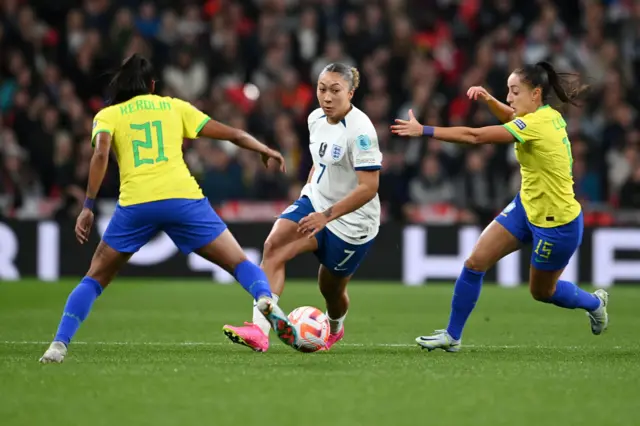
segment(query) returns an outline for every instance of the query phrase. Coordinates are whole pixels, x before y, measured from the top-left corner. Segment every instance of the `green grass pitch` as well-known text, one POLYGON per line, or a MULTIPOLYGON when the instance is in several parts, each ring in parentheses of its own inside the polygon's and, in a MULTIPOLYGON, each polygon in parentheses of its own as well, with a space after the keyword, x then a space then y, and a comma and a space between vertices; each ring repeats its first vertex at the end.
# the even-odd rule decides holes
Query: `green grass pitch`
MULTIPOLYGON (((610 328, 603 336, 592 336, 584 313, 533 302, 525 288, 507 289, 486 285, 466 331, 462 353, 424 352, 414 344, 414 338, 447 324, 452 285, 431 285, 412 289, 396 284, 353 283, 350 288, 352 305, 346 324, 346 338, 329 353, 298 354, 273 338, 270 352, 261 355, 229 343, 220 330, 223 324, 251 320, 251 300, 239 286, 223 286, 202 282, 157 282, 121 279, 103 294, 80 330, 63 365, 41 365, 37 362, 55 331, 67 295, 76 283, 70 281, 54 284, 25 282, 0 284, 0 424, 7 426, 48 424, 105 426, 122 425, 373 425, 538 426, 598 424, 610 426, 636 424, 640 391, 640 341, 635 333, 640 329, 640 288, 620 286, 610 290, 610 328)), ((324 306, 315 284, 290 282, 281 304, 286 311, 302 305, 324 306)))

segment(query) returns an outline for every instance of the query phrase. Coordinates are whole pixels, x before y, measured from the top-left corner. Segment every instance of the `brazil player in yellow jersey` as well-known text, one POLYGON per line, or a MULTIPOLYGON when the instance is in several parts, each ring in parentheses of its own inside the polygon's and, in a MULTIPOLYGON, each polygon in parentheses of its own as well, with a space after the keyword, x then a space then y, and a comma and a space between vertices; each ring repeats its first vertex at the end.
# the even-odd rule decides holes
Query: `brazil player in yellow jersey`
POLYGON ((429 136, 440 140, 466 144, 513 144, 522 175, 520 192, 515 198, 482 233, 455 285, 448 329, 435 331, 432 335, 419 337, 415 340, 421 347, 430 350, 438 348, 454 353, 460 349, 463 328, 479 297, 484 273, 502 258, 528 244, 532 244, 529 287, 533 299, 568 309, 583 308, 589 316, 592 333, 599 336, 608 326, 607 304, 609 295, 602 289, 592 294, 559 277, 581 243, 583 231, 583 216, 580 204, 575 198, 573 188, 571 148, 562 114, 548 104, 553 96, 563 103, 573 103, 580 90, 568 91, 561 75, 546 61, 514 70, 508 79, 508 105, 499 102, 480 87, 469 88, 468 97, 484 100, 492 112, 505 124, 479 128, 457 127, 448 128, 424 126, 417 121, 410 110, 408 120, 398 120, 391 128, 393 133, 403 136, 429 136))
POLYGON ((92 139, 95 149, 91 162, 85 203, 74 230, 81 245, 87 242, 94 220, 93 207, 106 171, 110 149, 114 150, 120 170, 120 195, 115 212, 96 250, 87 274, 69 296, 54 340, 41 359, 42 363, 58 363, 63 361, 69 344, 81 324, 88 315, 95 300, 110 283, 128 259, 160 231, 165 231, 184 254, 194 252, 227 270, 257 302, 257 307, 270 323, 281 340, 290 345, 295 343, 295 331, 284 313, 273 299, 267 277, 259 267, 250 262, 233 236, 211 206, 185 164, 182 152, 183 138, 193 139, 201 136, 230 141, 243 148, 260 153, 266 166, 273 159, 284 169, 284 160, 280 153, 267 147, 245 132, 216 122, 190 104, 178 99, 154 95, 153 67, 149 61, 136 54, 125 61, 110 83, 111 104, 95 116, 92 139))

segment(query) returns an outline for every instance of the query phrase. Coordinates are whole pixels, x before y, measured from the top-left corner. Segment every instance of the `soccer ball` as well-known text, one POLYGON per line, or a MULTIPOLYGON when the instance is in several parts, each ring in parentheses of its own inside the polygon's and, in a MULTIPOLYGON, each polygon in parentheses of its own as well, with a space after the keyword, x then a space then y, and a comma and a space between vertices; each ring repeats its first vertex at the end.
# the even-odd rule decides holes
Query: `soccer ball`
POLYGON ((309 306, 303 306, 292 311, 288 316, 289 320, 295 328, 297 333, 297 341, 294 343, 298 351, 305 352, 315 352, 323 348, 326 344, 328 340, 330 332, 330 326, 327 316, 317 308, 309 306))

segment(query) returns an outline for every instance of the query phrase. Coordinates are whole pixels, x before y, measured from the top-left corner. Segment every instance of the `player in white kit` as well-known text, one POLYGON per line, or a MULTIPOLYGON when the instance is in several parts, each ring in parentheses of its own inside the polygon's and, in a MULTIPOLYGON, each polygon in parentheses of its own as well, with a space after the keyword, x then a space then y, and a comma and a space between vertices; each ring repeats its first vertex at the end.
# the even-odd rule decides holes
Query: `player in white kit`
MULTIPOLYGON (((358 70, 337 62, 324 68, 318 79, 317 94, 320 107, 309 115, 310 151, 313 158, 313 166, 300 198, 280 215, 265 243, 261 266, 267 274, 276 303, 284 288, 286 262, 304 252, 314 252, 320 263, 318 275, 319 287, 325 299, 331 330, 327 350, 344 336, 343 324, 349 304, 346 286, 369 250, 378 232, 380 223, 380 203, 377 195, 382 158, 375 129, 369 117, 350 103, 360 80, 358 70)), ((222 330, 231 341, 264 353, 269 347, 268 334, 271 326, 254 306, 252 322, 240 327, 225 325, 222 330)))

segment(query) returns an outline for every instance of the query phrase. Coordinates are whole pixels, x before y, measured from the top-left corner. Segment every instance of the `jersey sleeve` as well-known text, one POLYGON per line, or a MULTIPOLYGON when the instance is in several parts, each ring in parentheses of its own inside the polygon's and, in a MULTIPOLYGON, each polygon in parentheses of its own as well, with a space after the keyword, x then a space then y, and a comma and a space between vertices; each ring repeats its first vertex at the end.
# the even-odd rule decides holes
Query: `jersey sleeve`
POLYGON ((91 139, 92 143, 92 146, 95 146, 95 140, 96 136, 100 133, 108 133, 113 137, 114 132, 116 123, 111 113, 110 114, 108 109, 103 109, 95 115, 93 123, 92 135, 91 139))
POLYGON ((310 134, 313 130, 313 128, 316 124, 319 119, 323 116, 323 112, 321 108, 317 108, 316 110, 312 111, 309 115, 307 119, 308 127, 310 134))
POLYGON ((374 129, 357 132, 355 136, 349 141, 352 160, 355 171, 365 171, 380 170, 381 168, 382 154, 379 148, 377 135, 374 129))
POLYGON ((205 125, 211 118, 190 103, 177 99, 173 99, 173 103, 178 107, 182 118, 183 128, 183 136, 189 139, 196 139, 199 133, 205 125))
POLYGON ((503 125, 516 139, 518 142, 523 143, 530 142, 538 138, 536 128, 536 119, 533 117, 519 117, 503 125))

